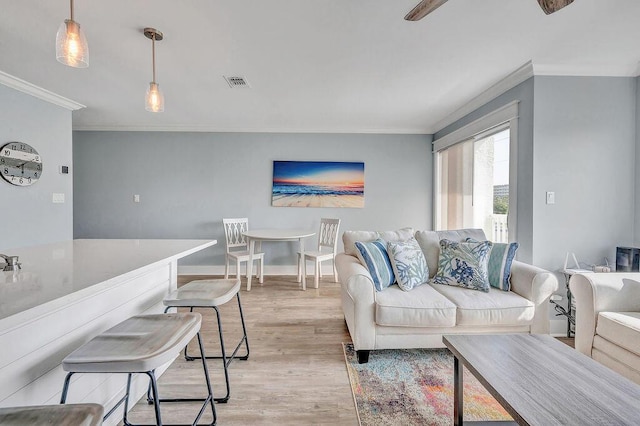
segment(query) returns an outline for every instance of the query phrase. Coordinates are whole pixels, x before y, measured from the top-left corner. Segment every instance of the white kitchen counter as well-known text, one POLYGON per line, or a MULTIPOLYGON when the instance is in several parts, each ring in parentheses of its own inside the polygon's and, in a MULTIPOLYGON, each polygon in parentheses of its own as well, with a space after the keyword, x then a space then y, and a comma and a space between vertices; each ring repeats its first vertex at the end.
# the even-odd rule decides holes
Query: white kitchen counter
MULTIPOLYGON (((0 386, 0 406, 11 406, 57 403, 65 376, 60 365, 63 358, 90 338, 133 315, 162 312, 162 298, 177 287, 177 260, 188 255, 216 244, 215 240, 103 240, 79 240, 8 250, 3 254, 20 256, 21 270, 10 272, 0 271, 0 386)), ((120 383, 119 375, 115 377, 89 378, 96 375, 86 375, 78 378, 72 387, 69 402, 91 401, 108 405, 123 390, 126 379, 120 383)), ((147 388, 141 382, 140 389, 147 388)), ((115 415, 109 420, 118 420, 115 415)))

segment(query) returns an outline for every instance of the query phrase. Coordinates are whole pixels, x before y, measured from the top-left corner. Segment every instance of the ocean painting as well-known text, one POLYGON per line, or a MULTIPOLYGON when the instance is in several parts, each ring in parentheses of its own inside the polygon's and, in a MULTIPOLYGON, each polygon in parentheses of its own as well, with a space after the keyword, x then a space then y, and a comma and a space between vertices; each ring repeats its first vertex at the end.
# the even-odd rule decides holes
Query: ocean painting
POLYGON ((364 208, 364 162, 317 162, 295 161, 274 161, 273 172, 272 206, 279 207, 329 207, 364 208))

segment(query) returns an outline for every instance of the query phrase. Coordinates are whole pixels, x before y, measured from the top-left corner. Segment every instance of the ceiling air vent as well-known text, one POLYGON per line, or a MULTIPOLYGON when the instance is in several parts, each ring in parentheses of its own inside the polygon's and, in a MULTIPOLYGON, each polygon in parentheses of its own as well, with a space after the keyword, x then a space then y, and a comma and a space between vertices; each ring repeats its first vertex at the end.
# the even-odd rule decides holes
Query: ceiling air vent
POLYGON ((230 77, 224 76, 225 79, 231 88, 250 88, 249 84, 245 78, 240 76, 232 76, 230 77))

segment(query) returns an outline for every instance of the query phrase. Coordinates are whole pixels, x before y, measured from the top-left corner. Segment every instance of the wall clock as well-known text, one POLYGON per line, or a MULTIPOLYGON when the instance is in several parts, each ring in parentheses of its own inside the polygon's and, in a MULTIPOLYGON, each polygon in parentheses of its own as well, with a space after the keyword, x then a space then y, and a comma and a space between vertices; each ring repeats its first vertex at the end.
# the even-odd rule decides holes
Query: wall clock
POLYGON ((9 142, 0 148, 0 174, 5 181, 18 186, 29 186, 36 182, 40 179, 42 171, 42 160, 37 150, 28 144, 21 142, 9 142))

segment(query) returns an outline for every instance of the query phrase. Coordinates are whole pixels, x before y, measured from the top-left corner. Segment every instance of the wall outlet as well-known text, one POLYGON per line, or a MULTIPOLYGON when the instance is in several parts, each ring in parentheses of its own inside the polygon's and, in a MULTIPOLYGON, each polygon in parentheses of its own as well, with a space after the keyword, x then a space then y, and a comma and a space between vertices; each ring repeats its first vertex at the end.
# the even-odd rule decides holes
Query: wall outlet
POLYGON ((65 201, 65 194, 63 193, 53 193, 52 196, 52 202, 55 203, 64 203, 65 201))
POLYGON ((139 203, 140 201, 140 195, 136 194, 133 197, 134 204, 135 203, 139 203))
POLYGON ((546 192, 546 204, 555 204, 555 192, 548 192, 550 191, 546 192))

